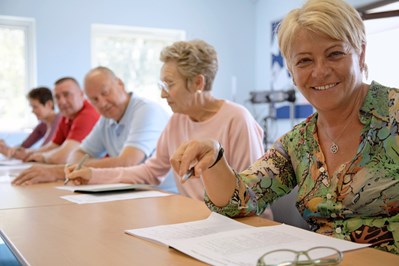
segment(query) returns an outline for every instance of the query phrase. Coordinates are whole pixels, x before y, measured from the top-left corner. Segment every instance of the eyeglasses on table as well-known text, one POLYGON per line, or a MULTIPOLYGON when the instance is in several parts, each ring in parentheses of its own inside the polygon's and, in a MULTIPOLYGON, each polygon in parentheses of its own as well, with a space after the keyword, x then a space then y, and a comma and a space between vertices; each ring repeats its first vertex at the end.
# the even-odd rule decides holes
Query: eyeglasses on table
POLYGON ((259 258, 257 262, 257 266, 279 266, 314 265, 322 266, 333 265, 338 265, 342 261, 343 257, 342 252, 332 247, 321 246, 317 247, 311 248, 305 251, 298 251, 287 249, 280 249, 271 251, 264 254, 259 258))

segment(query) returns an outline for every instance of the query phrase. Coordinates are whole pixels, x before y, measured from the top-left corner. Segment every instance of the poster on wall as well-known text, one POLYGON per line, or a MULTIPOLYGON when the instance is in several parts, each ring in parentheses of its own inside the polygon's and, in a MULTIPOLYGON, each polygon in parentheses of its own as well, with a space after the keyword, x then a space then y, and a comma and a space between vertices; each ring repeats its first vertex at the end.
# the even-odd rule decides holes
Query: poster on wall
POLYGON ((276 90, 285 90, 292 89, 293 85, 291 77, 287 68, 286 68, 284 60, 281 52, 279 49, 277 36, 276 29, 280 21, 275 21, 277 22, 272 22, 271 47, 271 90, 275 91, 276 90))
POLYGON ((278 40, 276 30, 280 21, 276 21, 272 22, 271 39, 271 64, 270 68, 271 78, 270 90, 268 93, 268 101, 268 115, 264 119, 263 127, 265 134, 264 142, 267 148, 280 136, 291 129, 296 124, 314 112, 312 107, 293 84, 292 78, 287 68, 283 57, 278 45, 278 40))
MULTIPOLYGON (((272 22, 271 41, 271 90, 276 91, 282 90, 284 91, 291 90, 295 90, 295 107, 294 118, 305 118, 313 113, 313 109, 308 102, 293 84, 292 78, 286 66, 281 52, 278 45, 278 41, 277 37, 276 30, 280 21, 272 22)), ((284 102, 275 104, 276 112, 276 118, 289 118, 289 102, 284 102)))

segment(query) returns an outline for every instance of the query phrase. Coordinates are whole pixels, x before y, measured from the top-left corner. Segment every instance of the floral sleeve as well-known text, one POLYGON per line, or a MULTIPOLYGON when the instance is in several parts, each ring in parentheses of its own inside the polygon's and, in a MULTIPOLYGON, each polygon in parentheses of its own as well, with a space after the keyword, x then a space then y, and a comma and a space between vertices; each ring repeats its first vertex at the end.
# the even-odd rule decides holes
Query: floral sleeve
POLYGON ((262 213, 268 205, 276 199, 290 192, 296 185, 296 181, 295 176, 291 162, 287 154, 280 141, 277 141, 272 148, 267 151, 264 156, 257 161, 249 168, 240 173, 236 173, 236 187, 232 197, 227 205, 223 207, 218 207, 213 204, 207 195, 205 195, 205 202, 212 211, 217 212, 230 217, 237 217, 248 216, 262 213))

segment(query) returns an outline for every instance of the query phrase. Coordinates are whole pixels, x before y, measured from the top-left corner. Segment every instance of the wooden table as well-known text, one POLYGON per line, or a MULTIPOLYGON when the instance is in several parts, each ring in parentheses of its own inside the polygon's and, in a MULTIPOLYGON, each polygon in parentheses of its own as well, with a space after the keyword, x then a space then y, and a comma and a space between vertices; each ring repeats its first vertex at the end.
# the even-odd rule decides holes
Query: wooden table
MULTIPOLYGON (((71 193, 67 191, 60 191, 53 188, 54 184, 48 184, 28 187, 6 195, 28 195, 27 198, 36 198, 36 207, 30 206, 4 209, 0 210, 0 227, 20 252, 31 265, 205 265, 202 263, 184 254, 164 246, 126 234, 124 230, 157 225, 168 224, 204 219, 209 216, 210 212, 203 202, 176 195, 164 197, 129 200, 83 205, 65 203, 51 198, 63 193, 71 193), (43 204, 47 198, 52 204, 43 204), (43 195, 47 189, 48 196, 43 195)), ((367 248, 345 253, 344 260, 340 265, 399 265, 399 256, 367 248)), ((257 226, 276 224, 275 223, 258 217, 241 218, 238 221, 257 226)), ((0 202, 6 200, 6 196, 0 195, 0 202)))
POLYGON ((25 208, 48 206, 67 204, 72 204, 72 203, 60 198, 60 196, 72 194, 69 192, 53 188, 56 186, 63 186, 62 182, 47 184, 38 184, 31 186, 15 186, 10 183, 12 179, 10 175, 17 175, 22 171, 30 167, 33 163, 28 163, 24 164, 11 166, 0 165, 0 210, 4 209, 25 208))
POLYGON ((31 186, 16 186, 9 183, 4 182, 0 182, 0 210, 4 209, 27 208, 48 206, 57 205, 74 204, 59 197, 65 195, 70 195, 71 192, 63 190, 55 189, 54 186, 63 186, 62 182, 50 184, 39 184, 31 186))

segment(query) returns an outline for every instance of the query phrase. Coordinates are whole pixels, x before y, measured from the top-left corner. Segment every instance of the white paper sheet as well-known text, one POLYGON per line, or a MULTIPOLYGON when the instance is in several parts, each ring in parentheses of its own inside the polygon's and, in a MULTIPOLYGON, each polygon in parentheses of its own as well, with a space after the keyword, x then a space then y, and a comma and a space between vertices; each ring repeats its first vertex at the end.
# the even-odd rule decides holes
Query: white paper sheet
POLYGON ((4 158, 0 160, 0 165, 4 166, 8 166, 19 165, 25 163, 21 160, 15 159, 10 159, 4 158))
POLYGON ((18 164, 11 165, 13 164, 7 165, 1 165, 0 163, 0 175, 3 176, 8 176, 12 179, 16 177, 18 175, 24 170, 32 166, 32 163, 18 163, 18 164))
POLYGON ((0 175, 0 183, 11 183, 11 182, 14 178, 14 176, 6 175, 0 175))
POLYGON ((234 230, 229 230, 233 222, 241 224, 232 220, 224 225, 226 218, 216 214, 212 213, 208 219, 195 222, 195 229, 188 223, 170 225, 129 230, 125 231, 130 234, 157 241, 170 246, 182 252, 206 263, 214 265, 256 265, 257 259, 267 252, 279 249, 292 249, 298 251, 303 251, 313 247, 322 246, 333 247, 341 251, 346 251, 366 247, 369 245, 360 244, 325 236, 288 225, 282 225, 258 227, 238 227, 234 230), (191 235, 192 230, 198 231, 197 227, 202 229, 205 233, 201 236, 191 235), (175 232, 180 232, 181 237, 176 238, 170 237, 175 232), (215 232, 214 228, 221 228, 219 232, 215 232))
POLYGON ((126 230, 126 233, 148 239, 149 240, 153 240, 162 244, 167 245, 173 240, 184 239, 217 233, 217 232, 230 231, 240 229, 250 228, 251 226, 241 223, 229 218, 216 213, 212 213, 207 219, 198 221, 177 224, 165 225, 143 228, 138 229, 126 230))
POLYGON ((157 197, 170 196, 171 194, 155 191, 137 191, 133 192, 128 192, 120 193, 120 192, 108 194, 82 194, 74 195, 60 196, 64 199, 78 204, 85 204, 94 203, 107 202, 121 200, 133 199, 153 197, 157 197))
POLYGON ((62 190, 72 191, 72 192, 78 189, 89 189, 108 188, 115 188, 129 186, 132 184, 116 183, 118 184, 103 184, 87 185, 73 186, 75 185, 58 186, 55 188, 62 190))

